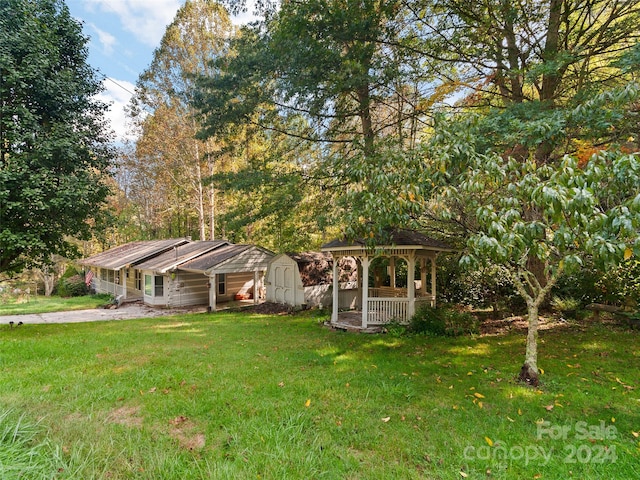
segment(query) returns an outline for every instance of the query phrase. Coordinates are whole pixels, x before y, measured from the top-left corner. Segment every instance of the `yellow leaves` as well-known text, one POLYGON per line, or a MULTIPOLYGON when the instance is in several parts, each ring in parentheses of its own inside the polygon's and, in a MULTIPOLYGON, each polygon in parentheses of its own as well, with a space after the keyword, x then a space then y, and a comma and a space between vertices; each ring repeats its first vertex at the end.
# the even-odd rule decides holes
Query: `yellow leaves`
POLYGON ((311 403, 311 399, 307 399, 305 403, 305 407, 308 408, 310 407, 311 403))
MULTIPOLYGON (((482 394, 478 392, 474 392, 473 395, 467 395, 465 396, 473 398, 473 403, 477 405, 481 410, 484 406, 483 402, 480 400, 485 398, 486 397, 482 394)), ((475 387, 471 387, 470 390, 475 390, 475 387)))
POLYGON ((495 444, 494 443, 489 437, 485 436, 484 438, 487 444, 491 447, 495 444))
POLYGON ((517 412, 520 417, 522 415, 522 411, 519 407, 518 409, 518 412, 517 412))
POLYGON ((631 431, 631 433, 634 438, 638 438, 640 437, 640 433, 639 432, 631 431))
POLYGON ((624 252, 624 260, 628 260, 633 256, 633 252, 630 248, 626 248, 624 252))
POLYGON ((539 367, 539 371, 541 375, 544 375, 545 371, 544 373, 544 369, 540 368, 539 367))
POLYGON ((390 417, 385 417, 381 419, 383 421, 381 422, 388 423, 390 421, 391 417, 389 416, 390 417))
POLYGON ((467 478, 468 476, 468 474, 461 470, 460 472, 459 472, 462 478, 467 478))

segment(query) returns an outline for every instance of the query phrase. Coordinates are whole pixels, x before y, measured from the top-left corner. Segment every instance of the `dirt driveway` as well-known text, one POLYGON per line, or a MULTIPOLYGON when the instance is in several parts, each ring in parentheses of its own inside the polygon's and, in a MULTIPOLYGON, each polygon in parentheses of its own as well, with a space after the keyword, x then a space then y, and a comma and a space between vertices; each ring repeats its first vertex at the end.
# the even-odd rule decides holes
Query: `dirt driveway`
POLYGON ((5 325, 11 322, 27 324, 73 323, 85 322, 115 320, 122 320, 138 318, 144 318, 189 313, 197 313, 206 312, 206 306, 169 309, 149 307, 139 302, 122 304, 118 309, 95 309, 49 313, 20 315, 0 316, 0 325, 5 325))

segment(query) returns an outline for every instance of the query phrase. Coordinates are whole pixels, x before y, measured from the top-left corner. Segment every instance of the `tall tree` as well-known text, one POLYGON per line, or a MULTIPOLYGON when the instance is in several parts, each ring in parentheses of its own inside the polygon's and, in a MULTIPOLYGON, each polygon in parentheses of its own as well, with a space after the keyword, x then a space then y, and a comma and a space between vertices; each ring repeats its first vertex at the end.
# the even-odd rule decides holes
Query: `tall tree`
POLYGON ((109 191, 105 181, 112 157, 109 133, 103 117, 107 106, 94 98, 103 89, 97 75, 87 62, 87 38, 83 36, 81 26, 71 15, 62 0, 1 0, 0 5, 0 272, 19 271, 32 262, 42 262, 54 254, 71 257, 77 251, 68 237, 87 238, 91 233, 91 221, 98 217, 109 191))
MULTIPOLYGON (((198 140, 195 135, 201 129, 192 106, 194 84, 197 76, 211 75, 211 61, 225 52, 227 42, 234 29, 227 12, 222 6, 212 0, 188 0, 178 11, 174 20, 167 28, 160 45, 155 51, 151 65, 140 75, 131 107, 132 116, 140 129, 140 138, 137 143, 134 167, 141 173, 140 177, 145 183, 154 182, 152 187, 165 191, 165 201, 160 208, 166 212, 185 206, 185 212, 196 212, 200 240, 216 236, 214 212, 215 193, 213 185, 207 185, 205 180, 214 170, 214 142, 198 140)), ((140 185, 142 189, 150 185, 140 185)))
MULTIPOLYGON (((300 2, 283 2, 279 11, 271 13, 263 24, 245 29, 234 45, 234 54, 218 62, 214 76, 201 82, 200 109, 208 115, 203 136, 218 135, 227 125, 245 122, 255 128, 282 132, 294 138, 312 143, 320 154, 305 173, 324 189, 333 193, 344 225, 352 220, 353 203, 365 205, 367 199, 379 195, 379 170, 389 164, 385 156, 415 147, 430 104, 424 101, 429 95, 429 84, 434 72, 399 40, 405 27, 406 13, 400 2, 335 0, 305 0, 300 2), (289 121, 292 116, 305 119, 304 123, 289 121)), ((375 212, 358 212, 355 218, 371 214, 377 216, 375 212)))
MULTIPOLYGON (((403 40, 433 59, 456 67, 442 72, 455 72, 455 76, 442 78, 442 82, 454 82, 459 88, 463 106, 482 108, 489 114, 485 129, 490 139, 491 148, 500 147, 504 152, 523 159, 532 154, 540 164, 562 158, 563 154, 575 152, 586 130, 585 126, 572 124, 570 116, 576 106, 598 93, 625 83, 630 76, 611 66, 613 60, 640 40, 640 2, 624 0, 532 0, 517 2, 506 0, 483 0, 476 2, 457 0, 427 0, 423 2, 407 2, 414 15, 413 27, 403 40)), ((601 145, 619 133, 615 130, 601 131, 591 141, 601 145)))

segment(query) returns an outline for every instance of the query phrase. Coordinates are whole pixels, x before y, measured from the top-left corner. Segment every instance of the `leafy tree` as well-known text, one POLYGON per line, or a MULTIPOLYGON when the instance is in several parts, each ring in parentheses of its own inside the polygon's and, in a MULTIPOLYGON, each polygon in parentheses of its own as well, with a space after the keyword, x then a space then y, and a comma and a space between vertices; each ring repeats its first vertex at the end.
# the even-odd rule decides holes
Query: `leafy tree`
POLYGON ((82 34, 81 25, 73 18, 62 0, 1 0, 0 10, 0 272, 20 271, 31 262, 45 262, 53 253, 68 257, 75 255, 76 249, 68 237, 86 238, 90 237, 92 220, 100 216, 102 207, 109 191, 105 181, 112 156, 109 134, 103 116, 107 106, 94 98, 103 88, 95 72, 87 63, 87 40, 82 34))
POLYGON ((227 12, 222 6, 212 0, 189 0, 179 9, 174 20, 167 28, 160 45, 155 51, 151 65, 140 75, 131 107, 131 114, 140 132, 135 154, 127 165, 132 171, 132 177, 143 196, 153 195, 149 189, 156 192, 156 199, 144 198, 146 205, 156 204, 148 216, 190 216, 192 212, 196 213, 199 239, 215 236, 215 189, 204 180, 221 166, 214 140, 203 141, 195 137, 201 127, 192 103, 196 78, 213 74, 210 61, 225 53, 227 42, 234 30, 227 12))
POLYGON ((602 128, 604 123, 577 124, 568 116, 579 105, 595 95, 627 83, 632 75, 612 66, 612 62, 623 52, 632 48, 640 38, 640 3, 625 0, 530 0, 523 2, 492 0, 469 2, 462 0, 439 0, 411 3, 415 21, 405 41, 434 59, 457 67, 441 71, 456 74, 441 81, 455 83, 463 96, 462 105, 484 108, 488 115, 484 128, 492 150, 502 150, 519 159, 533 154, 539 162, 553 161, 577 150, 582 142, 597 147, 612 141, 626 138, 621 130, 602 128))
POLYGON ((564 157, 557 169, 550 165, 539 165, 532 159, 525 161, 511 159, 507 161, 495 154, 472 154, 454 184, 439 191, 434 200, 434 207, 440 215, 449 218, 457 213, 445 207, 451 199, 464 202, 474 221, 461 262, 469 267, 476 265, 499 265, 505 268, 517 290, 526 303, 528 312, 528 330, 526 354, 520 377, 524 381, 534 384, 538 382, 537 351, 538 313, 540 305, 563 273, 581 267, 587 258, 592 258, 604 269, 640 253, 640 155, 603 151, 593 157, 582 167, 574 157, 564 157), (533 256, 544 265, 544 282, 540 281, 529 261, 533 256), (539 213, 533 218, 527 213, 533 208, 539 213))

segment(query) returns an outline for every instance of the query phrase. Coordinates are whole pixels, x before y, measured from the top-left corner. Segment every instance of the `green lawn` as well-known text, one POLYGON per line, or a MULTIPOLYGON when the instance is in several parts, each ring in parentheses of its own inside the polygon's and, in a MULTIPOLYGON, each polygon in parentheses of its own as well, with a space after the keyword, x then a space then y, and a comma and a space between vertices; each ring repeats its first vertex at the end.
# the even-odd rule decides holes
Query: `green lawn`
POLYGON ((77 297, 65 298, 57 296, 38 296, 32 295, 28 297, 13 298, 6 298, 0 302, 0 315, 36 314, 50 312, 58 312, 76 310, 93 309, 104 305, 112 299, 111 295, 105 294, 89 295, 77 297))
POLYGON ((640 477, 640 425, 639 332, 596 326, 540 332, 543 387, 534 390, 514 383, 524 350, 524 336, 515 335, 449 339, 337 333, 320 327, 317 315, 270 316, 235 313, 218 313, 82 324, 0 326, 0 408, 10 413, 0 420, 0 478, 147 479, 483 479, 488 478, 517 479, 627 479, 640 477), (22 444, 5 432, 19 421, 26 432, 22 444), (12 459, 24 458, 25 477, 11 469, 12 459))

